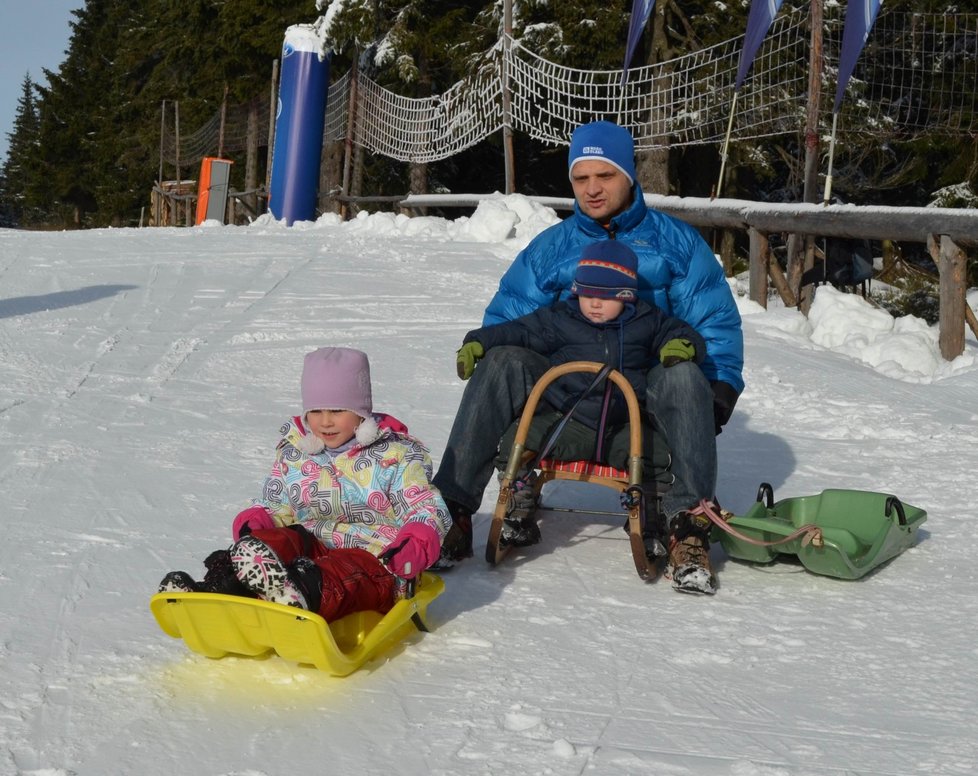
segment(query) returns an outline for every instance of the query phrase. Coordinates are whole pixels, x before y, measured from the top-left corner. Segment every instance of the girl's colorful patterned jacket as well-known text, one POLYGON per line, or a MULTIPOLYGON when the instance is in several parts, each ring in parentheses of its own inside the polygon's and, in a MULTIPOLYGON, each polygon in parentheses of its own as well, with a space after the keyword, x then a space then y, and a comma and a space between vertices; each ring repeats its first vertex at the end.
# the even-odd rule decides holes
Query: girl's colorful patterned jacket
POLYGON ((327 450, 315 453, 305 452, 322 446, 310 444, 316 437, 304 427, 300 417, 295 416, 281 427, 282 439, 277 446, 275 463, 262 488, 262 496, 252 503, 266 508, 280 527, 300 522, 329 548, 353 547, 364 549, 379 557, 404 524, 415 521, 428 523, 443 540, 451 524, 451 519, 441 495, 431 483, 432 466, 428 450, 417 440, 405 433, 396 432, 389 427, 379 429, 375 440, 365 445, 357 442, 349 449, 334 455, 327 450))

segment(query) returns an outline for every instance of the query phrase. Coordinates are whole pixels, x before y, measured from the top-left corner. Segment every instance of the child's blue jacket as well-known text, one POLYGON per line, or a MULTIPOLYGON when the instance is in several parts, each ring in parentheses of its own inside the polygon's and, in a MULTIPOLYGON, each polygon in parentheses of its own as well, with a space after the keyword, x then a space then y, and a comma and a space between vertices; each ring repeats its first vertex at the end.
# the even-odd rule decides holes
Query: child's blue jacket
MULTIPOLYGON (((674 338, 688 339, 696 351, 695 360, 701 364, 706 349, 704 339, 684 321, 666 315, 662 310, 642 302, 626 305, 624 312, 614 321, 596 324, 583 317, 576 298, 543 308, 515 320, 470 331, 463 342, 477 341, 486 349, 501 346, 520 346, 549 357, 552 366, 578 360, 593 361, 613 366, 625 376, 635 391, 641 407, 645 406, 646 375, 650 369, 659 364, 659 351, 664 344, 674 338)), ((555 408, 565 413, 592 381, 593 374, 572 372, 551 384, 543 398, 555 408)), ((581 402, 574 414, 575 418, 593 427, 597 427, 602 407, 603 391, 597 390, 581 402)), ((608 418, 609 423, 616 425, 627 421, 627 409, 620 392, 615 391, 608 418)))

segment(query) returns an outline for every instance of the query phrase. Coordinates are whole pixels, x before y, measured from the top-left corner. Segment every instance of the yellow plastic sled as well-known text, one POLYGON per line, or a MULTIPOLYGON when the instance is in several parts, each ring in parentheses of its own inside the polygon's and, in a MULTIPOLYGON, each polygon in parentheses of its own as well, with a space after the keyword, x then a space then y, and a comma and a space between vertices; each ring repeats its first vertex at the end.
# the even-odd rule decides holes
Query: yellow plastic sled
POLYGON ((386 615, 370 611, 356 612, 330 624, 316 613, 266 601, 216 593, 157 593, 150 601, 151 611, 164 632, 175 638, 182 638, 191 650, 210 658, 220 658, 230 654, 258 657, 273 651, 285 659, 311 665, 337 676, 347 676, 372 658, 403 640, 415 629, 427 631, 423 618, 430 603, 444 591, 444 583, 436 574, 423 573, 412 597, 400 599, 386 615))

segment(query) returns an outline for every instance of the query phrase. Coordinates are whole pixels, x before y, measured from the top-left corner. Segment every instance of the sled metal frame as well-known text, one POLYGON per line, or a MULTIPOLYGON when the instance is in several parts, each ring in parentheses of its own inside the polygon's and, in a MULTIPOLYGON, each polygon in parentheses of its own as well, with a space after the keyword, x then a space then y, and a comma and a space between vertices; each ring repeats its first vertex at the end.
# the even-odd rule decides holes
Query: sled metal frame
MULTIPOLYGON (((649 562, 643 537, 641 487, 643 470, 642 461, 642 412, 635 393, 627 379, 618 370, 611 370, 607 377, 623 392, 628 409, 630 438, 629 443, 629 468, 627 472, 588 462, 571 462, 571 466, 546 459, 537 463, 539 473, 533 486, 536 498, 547 481, 566 480, 593 483, 612 488, 622 493, 634 488, 639 495, 627 509, 629 544, 636 571, 642 580, 653 581, 657 573, 656 564, 649 562)), ((524 407, 501 483, 487 541, 486 559, 489 564, 495 566, 507 556, 513 547, 500 545, 506 514, 520 470, 533 460, 535 452, 526 450, 527 435, 541 397, 552 382, 569 373, 580 372, 596 374, 607 366, 598 362, 576 361, 552 367, 535 384, 524 407)))
POLYGON ((850 580, 860 578, 876 567, 900 554, 914 543, 916 532, 927 516, 923 509, 901 502, 896 496, 877 492, 828 488, 818 495, 787 498, 774 503, 773 488, 767 483, 761 483, 755 504, 742 516, 732 516, 727 522, 748 539, 766 545, 761 546, 714 528, 713 538, 720 541, 728 555, 737 559, 757 563, 771 563, 781 554, 795 555, 805 568, 812 573, 850 580), (819 529, 819 541, 805 541, 799 538, 779 542, 806 524, 819 529))
POLYGON ((421 577, 413 596, 398 600, 390 611, 383 615, 374 611, 355 612, 331 623, 314 612, 251 598, 213 593, 171 592, 158 593, 150 600, 150 608, 162 630, 173 638, 182 638, 191 650, 210 658, 221 658, 230 655, 261 657, 273 652, 285 659, 312 666, 336 676, 347 676, 369 660, 394 646, 416 630, 428 632, 423 618, 430 603, 444 591, 444 583, 437 575, 426 572, 421 577))

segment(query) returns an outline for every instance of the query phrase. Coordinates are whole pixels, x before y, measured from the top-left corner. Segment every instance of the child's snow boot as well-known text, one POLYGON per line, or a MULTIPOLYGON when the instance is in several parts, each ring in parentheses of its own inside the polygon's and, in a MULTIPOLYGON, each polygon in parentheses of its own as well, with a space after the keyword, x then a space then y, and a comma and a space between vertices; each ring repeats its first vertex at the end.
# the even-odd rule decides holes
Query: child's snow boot
POLYGON ((272 549, 253 536, 246 536, 230 547, 230 559, 237 579, 262 599, 270 602, 308 609, 306 598, 296 585, 291 581, 286 567, 272 549))
POLYGON ((321 570, 317 564, 310 558, 303 556, 298 558, 288 566, 288 576, 304 597, 309 608, 313 611, 319 611, 322 598, 323 579, 321 570))
POLYGON ((207 569, 204 579, 197 586, 200 592, 215 593, 253 598, 257 596, 237 578, 229 550, 216 550, 205 559, 204 564, 207 569))
POLYGON ((696 593, 711 595, 717 591, 717 580, 710 564, 708 553, 711 525, 709 519, 703 515, 692 515, 684 511, 677 514, 671 521, 671 534, 669 542, 669 556, 665 576, 672 579, 674 589, 681 592, 696 593))
POLYGON ((432 569, 438 571, 444 571, 450 569, 457 563, 473 555, 473 544, 472 511, 457 502, 446 499, 446 504, 452 519, 452 526, 442 543, 439 559, 433 564, 432 569))
POLYGON ((187 572, 181 571, 174 571, 167 574, 161 582, 158 588, 158 592, 199 592, 199 586, 187 572))

